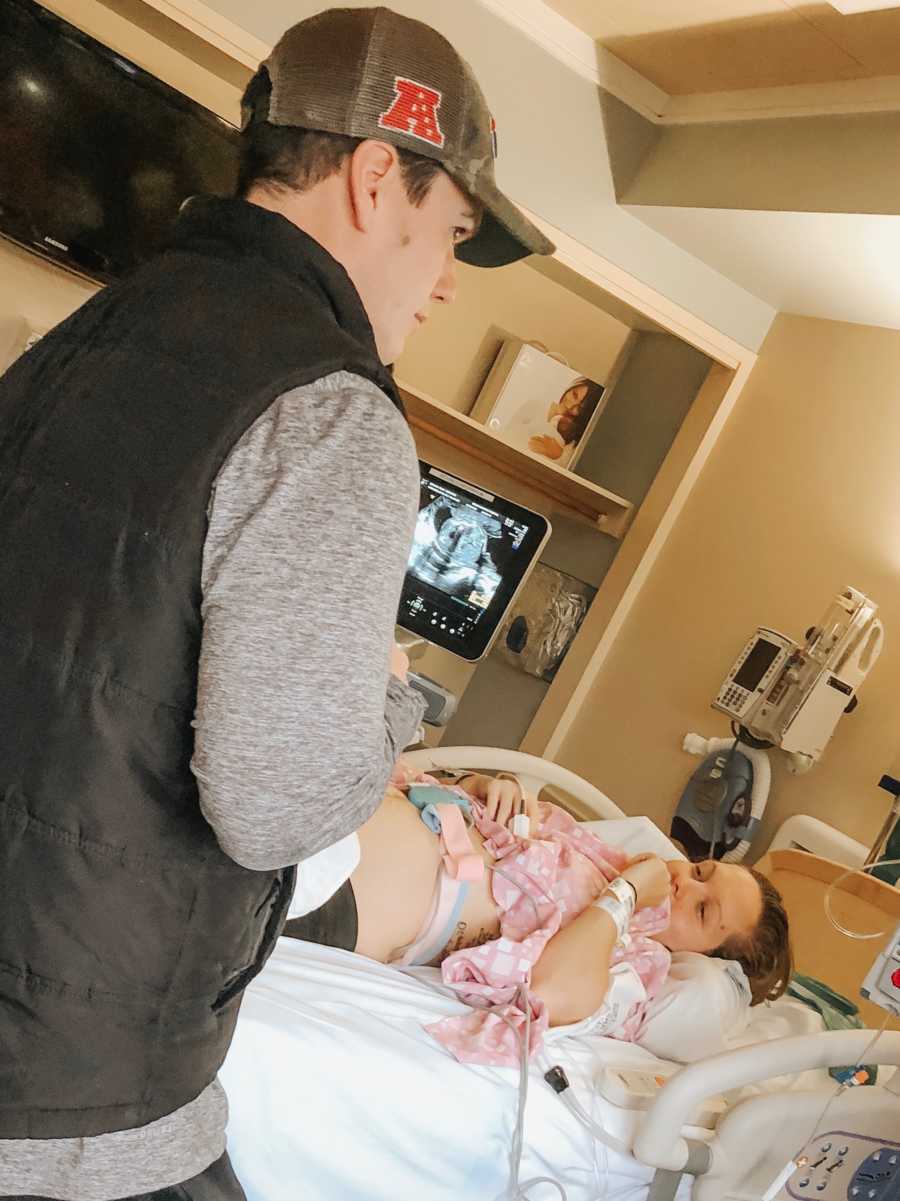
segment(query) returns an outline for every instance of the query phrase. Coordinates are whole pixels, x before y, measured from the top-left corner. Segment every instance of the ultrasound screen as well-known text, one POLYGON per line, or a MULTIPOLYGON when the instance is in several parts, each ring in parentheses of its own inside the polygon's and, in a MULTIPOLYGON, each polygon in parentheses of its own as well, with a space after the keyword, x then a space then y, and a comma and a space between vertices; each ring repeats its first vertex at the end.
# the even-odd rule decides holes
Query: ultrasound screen
POLYGON ((480 658, 487 650, 516 591, 535 560, 550 528, 545 517, 421 463, 422 474, 419 511, 397 624, 469 660, 480 658))

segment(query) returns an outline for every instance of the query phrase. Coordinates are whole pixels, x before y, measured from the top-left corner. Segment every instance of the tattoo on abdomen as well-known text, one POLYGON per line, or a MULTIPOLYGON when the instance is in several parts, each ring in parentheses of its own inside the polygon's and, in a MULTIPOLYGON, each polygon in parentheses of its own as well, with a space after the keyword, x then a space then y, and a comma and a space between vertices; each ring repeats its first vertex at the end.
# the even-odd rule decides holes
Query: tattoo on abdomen
POLYGON ((473 938, 466 938, 466 932, 468 928, 468 923, 461 921, 456 924, 454 933, 439 957, 439 962, 443 962, 447 956, 464 947, 482 946, 496 936, 489 928, 481 928, 473 938))

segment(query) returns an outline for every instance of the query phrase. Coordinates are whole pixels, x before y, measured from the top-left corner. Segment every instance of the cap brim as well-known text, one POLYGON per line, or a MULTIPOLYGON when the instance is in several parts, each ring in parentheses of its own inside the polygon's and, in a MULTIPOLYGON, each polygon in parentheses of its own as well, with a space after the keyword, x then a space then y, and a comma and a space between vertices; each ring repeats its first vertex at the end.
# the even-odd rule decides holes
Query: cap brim
POLYGON ((495 187, 485 185, 473 194, 484 206, 480 227, 476 235, 458 247, 457 258, 474 266, 495 267, 514 262, 532 254, 551 255, 556 247, 532 222, 528 221, 517 207, 495 187))

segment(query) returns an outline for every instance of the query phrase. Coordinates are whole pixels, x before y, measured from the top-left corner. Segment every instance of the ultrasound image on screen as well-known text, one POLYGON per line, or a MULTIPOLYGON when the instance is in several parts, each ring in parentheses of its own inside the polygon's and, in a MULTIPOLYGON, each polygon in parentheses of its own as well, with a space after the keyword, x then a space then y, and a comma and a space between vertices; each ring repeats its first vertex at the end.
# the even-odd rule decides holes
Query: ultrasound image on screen
POLYGON ((419 511, 398 612, 398 625, 471 662, 486 654, 509 605, 536 558, 550 530, 546 518, 530 509, 451 476, 420 460, 422 472, 419 511))
POLYGON ((496 594, 508 559, 520 545, 528 528, 462 497, 450 487, 444 487, 432 479, 422 481, 422 498, 408 570, 416 579, 477 610, 486 610, 496 594))

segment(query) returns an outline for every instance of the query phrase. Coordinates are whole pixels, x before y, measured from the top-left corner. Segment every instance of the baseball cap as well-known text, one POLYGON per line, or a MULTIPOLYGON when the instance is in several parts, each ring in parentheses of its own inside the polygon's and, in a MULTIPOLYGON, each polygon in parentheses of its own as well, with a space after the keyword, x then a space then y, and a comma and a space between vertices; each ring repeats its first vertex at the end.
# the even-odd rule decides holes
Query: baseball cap
POLYGON ((494 169, 497 141, 495 124, 473 72, 448 41, 430 26, 383 8, 332 8, 298 23, 285 32, 245 92, 243 129, 258 121, 356 137, 378 139, 438 161, 458 186, 484 206, 481 224, 475 236, 458 247, 457 256, 464 261, 484 267, 500 266, 531 254, 552 254, 554 246, 495 185, 494 169))

